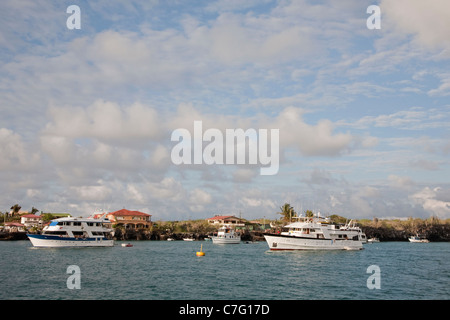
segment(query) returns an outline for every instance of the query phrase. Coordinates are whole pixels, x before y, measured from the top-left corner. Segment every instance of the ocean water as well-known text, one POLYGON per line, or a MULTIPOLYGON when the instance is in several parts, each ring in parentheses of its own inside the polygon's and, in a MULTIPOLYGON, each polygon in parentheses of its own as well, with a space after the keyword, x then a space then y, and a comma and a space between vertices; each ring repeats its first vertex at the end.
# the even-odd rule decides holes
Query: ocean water
POLYGON ((269 251, 266 243, 227 245, 218 245, 210 242, 160 241, 133 241, 133 247, 122 247, 120 242, 109 248, 34 248, 29 241, 2 241, 0 245, 0 299, 38 299, 73 300, 77 299, 164 300, 302 300, 306 299, 359 300, 429 300, 450 298, 450 243, 423 243, 391 242, 366 244, 364 250, 356 251, 269 251), (69 289, 67 283, 72 274, 67 272, 70 265, 79 266, 79 289, 69 289), (202 258, 195 255, 202 243, 205 254, 202 258), (378 266, 379 273, 368 272, 369 266, 378 266), (370 284, 379 284, 379 288, 368 288, 368 279, 370 284))

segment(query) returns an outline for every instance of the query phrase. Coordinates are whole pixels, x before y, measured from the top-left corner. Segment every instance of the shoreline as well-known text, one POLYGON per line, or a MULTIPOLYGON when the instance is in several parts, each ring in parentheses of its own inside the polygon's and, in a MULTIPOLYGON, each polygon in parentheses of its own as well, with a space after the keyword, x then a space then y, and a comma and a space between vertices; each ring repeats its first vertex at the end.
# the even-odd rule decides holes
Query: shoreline
MULTIPOLYGON (((450 242, 450 219, 442 220, 432 218, 423 220, 419 218, 410 218, 407 220, 379 220, 375 218, 371 220, 364 219, 355 221, 366 235, 368 239, 373 238, 377 238, 381 241, 407 241, 410 236, 418 235, 432 242, 450 242)), ((157 222, 154 227, 141 229, 113 227, 112 238, 117 241, 136 240, 143 240, 164 241, 170 238, 177 240, 181 240, 185 238, 192 238, 195 240, 203 240, 214 234, 217 230, 215 226, 212 226, 203 221, 195 220, 189 220, 187 221, 157 222)), ((278 233, 281 229, 281 227, 264 230, 256 230, 248 229, 240 230, 242 241, 265 241, 263 233, 278 233)), ((8 232, 2 231, 0 234, 0 241, 21 240, 29 240, 25 232, 8 232)), ((340 217, 342 221, 346 221, 346 218, 340 217)), ((28 233, 40 233, 40 231, 36 231, 28 233)))

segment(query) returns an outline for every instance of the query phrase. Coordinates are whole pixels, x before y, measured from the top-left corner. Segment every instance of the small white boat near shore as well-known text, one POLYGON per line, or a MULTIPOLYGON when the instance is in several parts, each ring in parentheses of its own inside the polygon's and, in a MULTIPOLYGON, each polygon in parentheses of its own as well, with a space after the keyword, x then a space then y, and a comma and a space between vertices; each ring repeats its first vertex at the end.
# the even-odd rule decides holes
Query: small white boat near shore
POLYGON ((411 236, 408 240, 413 243, 429 243, 430 241, 428 239, 419 237, 420 236, 411 236))
POLYGON ((220 227, 216 236, 211 236, 211 238, 213 242, 213 244, 239 244, 241 241, 241 237, 240 233, 236 231, 229 225, 225 225, 221 227, 220 227))

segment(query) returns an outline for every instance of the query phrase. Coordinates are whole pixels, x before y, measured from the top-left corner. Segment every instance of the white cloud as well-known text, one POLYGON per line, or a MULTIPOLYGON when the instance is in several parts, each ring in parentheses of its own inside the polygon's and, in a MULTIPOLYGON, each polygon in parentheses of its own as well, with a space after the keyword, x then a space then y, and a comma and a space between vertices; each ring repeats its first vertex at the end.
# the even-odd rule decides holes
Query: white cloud
POLYGON ((347 133, 333 133, 334 126, 332 122, 325 119, 318 122, 317 125, 310 125, 304 122, 302 118, 302 109, 292 107, 288 107, 280 113, 270 126, 271 127, 280 129, 280 145, 298 148, 303 155, 310 156, 336 156, 348 152, 352 146, 353 138, 351 134, 347 133))
POLYGON ((13 131, 5 128, 0 128, 0 171, 7 170, 25 170, 29 169, 34 166, 39 159, 39 155, 35 153, 33 149, 23 141, 21 136, 13 131))
POLYGON ((444 193, 448 195, 450 190, 444 190, 438 187, 432 189, 429 187, 425 187, 425 188, 417 192, 410 196, 410 197, 415 203, 420 205, 428 212, 432 215, 435 215, 442 219, 446 219, 450 218, 450 199, 448 199, 448 196, 442 200, 438 198, 444 193))
POLYGON ((126 107, 122 107, 116 103, 100 100, 98 100, 86 108, 62 107, 50 107, 48 112, 51 118, 44 131, 44 135, 49 135, 60 136, 70 138, 85 138, 96 139, 107 142, 112 140, 116 142, 125 141, 128 143, 142 140, 155 138, 161 136, 160 124, 156 110, 138 103, 126 107))
POLYGON ((422 45, 432 49, 436 49, 445 50, 448 58, 450 55, 450 3, 445 0, 433 0, 425 2, 420 0, 399 0, 395 1, 383 0, 380 5, 382 12, 390 26, 395 26, 399 32, 406 34, 410 34, 414 35, 415 41, 422 45))
POLYGON ((393 187, 403 189, 410 189, 415 186, 415 182, 409 177, 403 177, 395 175, 394 176, 393 174, 388 176, 388 180, 393 187))

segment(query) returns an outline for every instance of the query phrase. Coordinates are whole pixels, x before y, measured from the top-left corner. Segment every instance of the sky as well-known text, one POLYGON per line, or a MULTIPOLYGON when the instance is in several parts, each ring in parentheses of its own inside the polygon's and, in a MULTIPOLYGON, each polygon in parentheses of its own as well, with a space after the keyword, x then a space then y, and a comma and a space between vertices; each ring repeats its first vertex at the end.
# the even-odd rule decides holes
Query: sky
MULTIPOLYGON (((450 2, 446 0, 316 1, 299 0, 135 1, 76 1, 6 0, 0 3, 0 211, 6 211, 17 202, 25 211, 34 207, 44 212, 67 212, 77 216, 89 216, 95 211, 138 210, 151 214, 153 220, 205 219, 217 215, 233 215, 248 219, 282 217, 276 213, 286 201, 299 213, 308 209, 355 219, 427 217, 450 218, 450 2), (194 121, 201 121, 204 133, 209 128, 224 133, 230 129, 279 130, 279 171, 272 175, 260 175, 261 163, 253 164, 175 164, 171 153, 178 142, 170 139, 177 129, 187 129, 194 136, 194 121), (370 5, 378 5, 380 28, 368 28, 373 11, 366 12, 370 5), (78 17, 66 9, 75 4, 81 9, 78 17), (79 28, 68 28, 75 21, 79 21, 79 28)), ((200 147, 208 146, 208 141, 200 136, 200 147)))

